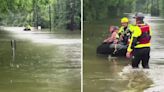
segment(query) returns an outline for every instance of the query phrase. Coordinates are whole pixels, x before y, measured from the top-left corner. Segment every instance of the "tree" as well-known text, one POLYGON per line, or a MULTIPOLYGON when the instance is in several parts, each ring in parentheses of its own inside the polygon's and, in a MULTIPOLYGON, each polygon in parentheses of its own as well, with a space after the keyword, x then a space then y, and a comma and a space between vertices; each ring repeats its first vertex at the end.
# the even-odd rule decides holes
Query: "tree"
POLYGON ((50 27, 57 28, 67 28, 68 24, 69 24, 73 27, 69 28, 68 26, 68 29, 75 29, 80 28, 79 22, 80 20, 80 12, 81 14, 80 7, 80 0, 0 0, 1 1, 0 6, 0 10, 1 14, 0 15, 0 19, 1 25, 14 26, 23 26, 27 24, 29 24, 35 27, 40 26, 41 26, 44 28, 52 28, 50 27))

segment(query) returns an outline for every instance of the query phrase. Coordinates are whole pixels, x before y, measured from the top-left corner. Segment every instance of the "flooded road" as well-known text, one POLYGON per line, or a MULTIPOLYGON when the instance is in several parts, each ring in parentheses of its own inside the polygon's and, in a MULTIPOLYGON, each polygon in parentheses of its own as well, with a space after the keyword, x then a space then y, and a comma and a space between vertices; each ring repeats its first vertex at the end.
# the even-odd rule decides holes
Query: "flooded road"
POLYGON ((147 16, 145 21, 151 26, 153 33, 151 50, 150 69, 146 70, 140 69, 133 70, 129 64, 132 63, 127 59, 123 57, 121 57, 115 58, 117 57, 104 56, 96 55, 96 49, 98 45, 100 45, 104 38, 106 37, 109 26, 110 25, 120 25, 120 20, 118 19, 111 19, 100 22, 90 23, 84 23, 84 72, 84 92, 164 92, 164 86, 162 77, 164 76, 163 69, 164 71, 164 57, 163 59, 164 53, 163 55, 164 49, 164 20, 163 18, 147 16))
POLYGON ((71 32, 66 34, 41 33, 35 32, 23 32, 19 30, 21 29, 8 28, 11 30, 5 31, 0 30, 0 43, 1 41, 0 48, 0 92, 80 92, 81 76, 80 77, 81 65, 81 41, 80 34, 72 34, 71 32), (17 40, 16 41, 16 47, 14 61, 12 56, 11 39, 17 40), (14 32, 12 31, 15 30, 14 32))

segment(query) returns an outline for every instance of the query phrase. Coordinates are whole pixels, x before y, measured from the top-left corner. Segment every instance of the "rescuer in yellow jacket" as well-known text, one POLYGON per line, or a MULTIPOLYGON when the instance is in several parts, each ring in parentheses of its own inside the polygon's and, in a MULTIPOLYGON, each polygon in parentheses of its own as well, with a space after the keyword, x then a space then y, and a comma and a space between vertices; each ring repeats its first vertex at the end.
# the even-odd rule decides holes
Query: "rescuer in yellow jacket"
POLYGON ((127 41, 130 40, 132 32, 133 32, 133 25, 131 24, 129 24, 129 19, 127 17, 123 17, 121 20, 121 25, 122 25, 119 30, 118 35, 119 35, 119 39, 124 45, 128 45, 129 42, 127 41))
POLYGON ((130 40, 129 46, 128 47, 126 56, 129 58, 130 58, 132 52, 133 55, 132 60, 132 67, 134 68, 138 68, 138 66, 141 60, 142 62, 142 67, 145 68, 149 68, 149 64, 150 52, 150 44, 151 46, 150 42, 152 33, 149 25, 144 23, 143 18, 144 20, 144 15, 141 13, 137 13, 135 16, 136 21, 136 25, 137 26, 133 27, 133 31, 132 36, 130 40))

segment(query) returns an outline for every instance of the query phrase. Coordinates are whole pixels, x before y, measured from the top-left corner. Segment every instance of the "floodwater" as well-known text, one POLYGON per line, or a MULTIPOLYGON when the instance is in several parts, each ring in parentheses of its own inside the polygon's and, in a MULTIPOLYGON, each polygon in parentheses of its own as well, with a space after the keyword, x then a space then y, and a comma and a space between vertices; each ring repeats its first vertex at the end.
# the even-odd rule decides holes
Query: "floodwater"
MULTIPOLYGON (((142 69, 141 65, 139 69, 132 69, 130 65, 131 61, 130 60, 123 57, 118 57, 104 56, 96 55, 96 49, 98 45, 100 45, 104 38, 106 37, 108 30, 109 25, 119 25, 120 19, 111 19, 100 22, 91 22, 93 23, 84 22, 84 66, 84 92, 164 92, 164 82, 163 84, 164 78, 163 80, 164 72, 164 42, 164 20, 163 18, 147 16, 145 20, 151 27, 153 32, 151 51, 150 68, 151 69, 142 69)), ((131 19, 129 19, 133 22, 135 21, 131 19)))
POLYGON ((16 28, 12 27, 14 28, 4 28, 9 31, 0 31, 0 92, 80 92, 81 88, 81 73, 80 75, 81 69, 81 42, 80 33, 81 32, 72 34, 72 32, 67 32, 67 34, 62 33, 62 34, 47 33, 41 32, 28 32, 22 31, 22 28, 16 28), (13 56, 13 50, 11 46, 11 40, 15 40, 16 41, 16 45, 15 52, 14 51, 15 56, 13 56))

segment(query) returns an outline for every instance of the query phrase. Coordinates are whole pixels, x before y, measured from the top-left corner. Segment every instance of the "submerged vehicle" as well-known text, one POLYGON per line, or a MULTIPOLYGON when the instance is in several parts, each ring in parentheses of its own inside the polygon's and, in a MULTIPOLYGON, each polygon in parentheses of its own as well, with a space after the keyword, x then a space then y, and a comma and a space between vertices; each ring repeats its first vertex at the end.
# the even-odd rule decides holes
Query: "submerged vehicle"
POLYGON ((32 26, 28 25, 24 28, 24 31, 31 31, 31 27, 32 26))
POLYGON ((116 56, 126 56, 127 48, 128 46, 124 44, 120 43, 117 44, 117 45, 113 43, 103 43, 97 47, 97 54, 109 55, 116 56))

